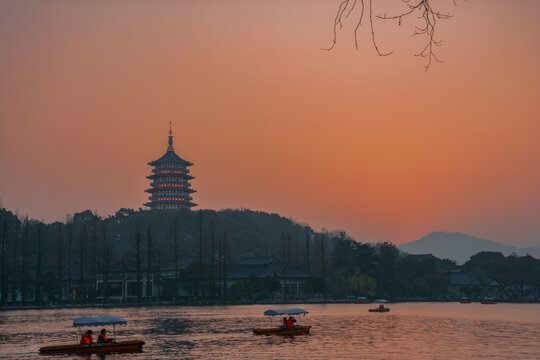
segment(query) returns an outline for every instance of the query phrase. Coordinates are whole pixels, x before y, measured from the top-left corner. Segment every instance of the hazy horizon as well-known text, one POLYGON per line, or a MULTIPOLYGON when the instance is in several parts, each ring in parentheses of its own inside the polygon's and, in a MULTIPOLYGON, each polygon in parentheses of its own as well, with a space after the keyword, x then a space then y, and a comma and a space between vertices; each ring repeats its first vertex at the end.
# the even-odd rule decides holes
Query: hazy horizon
MULTIPOLYGON (((381 48, 395 51, 390 57, 377 57, 366 21, 359 31, 359 51, 354 50, 354 25, 349 21, 339 33, 337 46, 330 52, 320 50, 331 43, 333 22, 339 2, 318 0, 270 1, 105 1, 0 1, 0 166, 0 202, 5 208, 47 221, 62 220, 66 214, 89 209, 106 216, 123 207, 139 209, 147 199, 149 163, 166 152, 168 124, 172 120, 176 154, 192 162, 195 209, 247 208, 276 213, 319 228, 343 229, 360 242, 389 241, 398 244, 415 240, 435 231, 458 232, 518 247, 534 246, 540 244, 540 190, 540 110, 537 99, 540 88, 539 2, 499 0, 458 2, 458 7, 444 5, 455 17, 439 22, 436 37, 444 42, 437 52, 444 63, 433 64, 427 73, 424 60, 414 56, 425 41, 410 36, 414 22, 406 19, 402 25, 374 21, 381 48)), ((387 9, 375 8, 376 15, 387 9)))

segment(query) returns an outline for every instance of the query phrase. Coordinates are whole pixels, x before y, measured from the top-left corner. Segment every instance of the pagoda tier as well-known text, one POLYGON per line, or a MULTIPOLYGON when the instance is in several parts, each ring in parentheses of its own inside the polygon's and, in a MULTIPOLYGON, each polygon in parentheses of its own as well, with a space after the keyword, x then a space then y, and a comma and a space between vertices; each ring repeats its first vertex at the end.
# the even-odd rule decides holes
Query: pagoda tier
POLYGON ((147 206, 151 207, 151 209, 159 209, 163 210, 172 209, 189 209, 194 206, 198 205, 194 203, 187 200, 177 201, 179 200, 154 200, 145 204, 146 207, 147 206))
POLYGON ((146 192, 151 193, 159 193, 163 191, 176 192, 183 192, 192 193, 196 192, 196 191, 184 185, 163 184, 159 184, 151 183, 152 188, 145 190, 146 192))
POLYGON ((153 180, 150 184, 151 188, 145 191, 150 193, 149 202, 143 204, 153 209, 189 209, 197 204, 191 202, 192 198, 190 194, 196 192, 191 187, 189 180, 195 179, 189 173, 188 167, 194 164, 181 158, 174 152, 173 143, 172 130, 169 130, 169 145, 165 154, 157 160, 147 163, 153 167, 151 175, 147 176, 148 179, 153 180))
POLYGON ((176 171, 172 171, 162 170, 154 174, 147 176, 148 179, 155 180, 161 180, 163 181, 158 181, 156 182, 161 182, 166 181, 162 179, 171 178, 175 178, 174 182, 175 181, 181 181, 179 182, 190 180, 195 178, 187 174, 186 169, 184 172, 176 171))

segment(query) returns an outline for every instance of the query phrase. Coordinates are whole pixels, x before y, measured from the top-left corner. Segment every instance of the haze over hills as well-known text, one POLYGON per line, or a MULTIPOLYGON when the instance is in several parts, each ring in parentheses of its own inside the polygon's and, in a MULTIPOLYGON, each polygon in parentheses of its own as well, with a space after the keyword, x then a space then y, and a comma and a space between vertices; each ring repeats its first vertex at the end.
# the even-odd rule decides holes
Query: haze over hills
POLYGON ((473 255, 481 251, 487 251, 500 252, 507 256, 513 253, 523 256, 528 254, 540 259, 540 246, 527 248, 519 248, 505 244, 479 238, 461 233, 434 232, 417 240, 399 245, 398 248, 403 251, 412 254, 425 254, 429 253, 440 258, 447 258, 455 261, 459 264, 463 264, 473 255))

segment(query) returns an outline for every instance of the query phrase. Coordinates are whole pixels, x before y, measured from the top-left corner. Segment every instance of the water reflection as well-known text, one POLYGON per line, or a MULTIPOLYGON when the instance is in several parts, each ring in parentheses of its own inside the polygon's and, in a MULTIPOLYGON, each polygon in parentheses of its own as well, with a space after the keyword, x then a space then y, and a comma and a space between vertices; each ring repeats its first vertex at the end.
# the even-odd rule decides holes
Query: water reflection
MULTIPOLYGON (((301 323, 312 326, 311 334, 289 337, 253 335, 251 328, 275 323, 261 315, 269 306, 164 307, 99 309, 75 309, 28 311, 10 311, 0 313, 0 358, 35 359, 40 346, 76 342, 71 323, 75 316, 113 314, 127 318, 128 326, 116 328, 118 341, 136 338, 146 342, 142 353, 129 354, 130 358, 189 359, 261 358, 294 357, 301 359, 353 358, 382 359, 454 359, 461 358, 490 359, 540 358, 540 304, 499 304, 493 307, 470 304, 465 307, 454 304, 434 303, 424 304, 392 304, 392 313, 367 313, 368 305, 297 305, 311 312, 301 323)), ((126 359, 122 354, 85 354, 80 356, 66 355, 46 355, 43 359, 126 359)))

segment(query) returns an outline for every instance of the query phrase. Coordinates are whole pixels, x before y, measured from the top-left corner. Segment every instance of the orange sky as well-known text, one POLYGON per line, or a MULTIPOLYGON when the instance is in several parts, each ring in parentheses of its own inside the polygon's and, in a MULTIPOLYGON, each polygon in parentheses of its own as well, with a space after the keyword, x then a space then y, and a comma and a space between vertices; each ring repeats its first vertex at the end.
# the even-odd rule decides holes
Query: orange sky
MULTIPOLYGON (((166 149, 168 122, 172 120, 177 154, 193 162, 194 201, 202 208, 249 208, 279 213, 319 228, 342 228, 361 241, 409 242, 433 231, 457 231, 520 246, 540 244, 540 110, 538 100, 540 85, 539 1, 479 0, 460 2, 457 9, 440 0, 456 17, 440 22, 438 38, 444 40, 438 54, 445 62, 424 70, 424 61, 414 56, 424 39, 410 37, 413 18, 401 24, 375 21, 380 46, 395 53, 381 59, 372 48, 368 27, 361 27, 358 52, 353 48, 353 22, 346 22, 333 52, 320 51, 331 42, 331 26, 339 1, 322 0, 132 1, 0 1, 0 198, 3 206, 48 221, 88 208, 107 215, 121 207, 140 208, 147 197, 149 162, 159 157, 166 149)), ((374 8, 374 14, 398 9, 374 8)))

